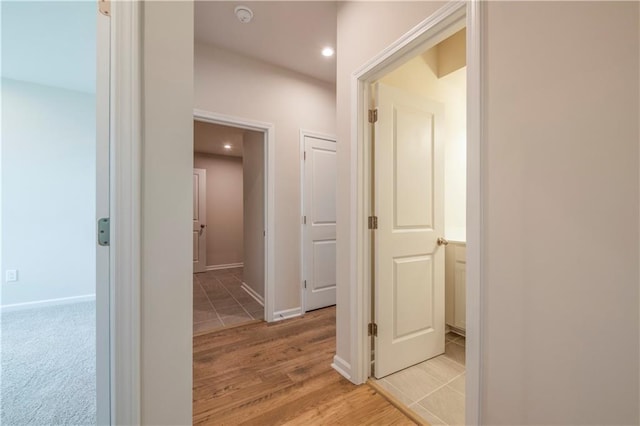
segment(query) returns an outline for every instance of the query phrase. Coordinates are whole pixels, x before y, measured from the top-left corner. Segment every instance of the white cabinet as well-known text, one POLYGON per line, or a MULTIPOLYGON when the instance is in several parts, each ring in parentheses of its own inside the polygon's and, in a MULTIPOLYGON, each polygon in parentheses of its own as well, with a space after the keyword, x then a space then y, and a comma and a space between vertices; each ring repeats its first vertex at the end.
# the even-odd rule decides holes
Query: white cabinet
POLYGON ((452 242, 446 247, 445 254, 445 318, 446 324, 462 331, 466 330, 466 244, 461 242, 452 242))

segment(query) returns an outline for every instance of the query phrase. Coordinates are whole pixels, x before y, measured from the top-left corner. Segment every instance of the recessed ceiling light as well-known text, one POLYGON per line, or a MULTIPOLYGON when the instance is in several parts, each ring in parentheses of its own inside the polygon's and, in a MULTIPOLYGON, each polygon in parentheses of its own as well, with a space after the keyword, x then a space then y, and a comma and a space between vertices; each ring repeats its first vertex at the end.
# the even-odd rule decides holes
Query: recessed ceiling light
POLYGON ((326 57, 330 57, 334 55, 334 49, 330 47, 326 47, 322 49, 322 55, 326 57))
POLYGON ((252 19, 253 17, 253 13, 251 9, 249 7, 245 6, 237 6, 234 11, 237 18, 241 23, 245 24, 249 23, 252 19))
POLYGON ((223 147, 228 150, 229 150, 233 147, 229 144, 225 144, 223 147))

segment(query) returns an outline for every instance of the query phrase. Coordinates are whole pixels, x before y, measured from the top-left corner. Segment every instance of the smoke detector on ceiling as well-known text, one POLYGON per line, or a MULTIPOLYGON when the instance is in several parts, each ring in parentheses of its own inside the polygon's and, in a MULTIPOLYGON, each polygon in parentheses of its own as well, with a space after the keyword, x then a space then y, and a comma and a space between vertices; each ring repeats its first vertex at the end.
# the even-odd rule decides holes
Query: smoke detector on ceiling
POLYGON ((249 7, 245 6, 237 6, 235 9, 235 14, 238 19, 241 23, 247 24, 248 23, 252 20, 253 16, 253 12, 252 11, 249 7))

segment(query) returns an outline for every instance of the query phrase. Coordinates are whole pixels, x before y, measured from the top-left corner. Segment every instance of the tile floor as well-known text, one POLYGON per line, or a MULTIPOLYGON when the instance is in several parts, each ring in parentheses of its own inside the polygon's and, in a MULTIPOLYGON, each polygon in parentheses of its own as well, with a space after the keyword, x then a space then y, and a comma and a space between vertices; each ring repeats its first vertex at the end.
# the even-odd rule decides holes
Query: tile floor
POLYGON ((193 283, 193 334, 200 334, 216 330, 225 327, 264 318, 264 308, 241 287, 242 281, 243 268, 233 268, 194 274, 193 283))
POLYGON ((384 388, 433 426, 444 425, 464 425, 465 371, 465 338, 452 333, 447 333, 444 354, 395 373, 377 381, 384 388))

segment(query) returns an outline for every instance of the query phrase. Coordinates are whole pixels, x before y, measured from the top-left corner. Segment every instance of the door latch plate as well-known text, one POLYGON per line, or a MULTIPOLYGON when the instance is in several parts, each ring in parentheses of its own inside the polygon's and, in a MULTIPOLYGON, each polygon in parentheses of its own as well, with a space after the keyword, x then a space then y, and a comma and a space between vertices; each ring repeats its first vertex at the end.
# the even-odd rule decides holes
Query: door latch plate
POLYGON ((101 246, 110 246, 110 218, 100 218, 98 221, 98 244, 101 246))

